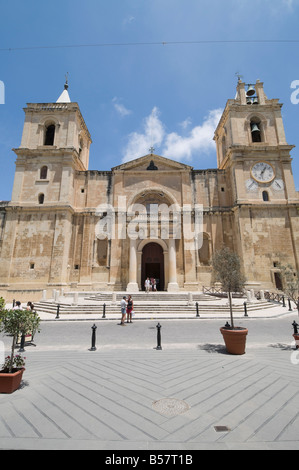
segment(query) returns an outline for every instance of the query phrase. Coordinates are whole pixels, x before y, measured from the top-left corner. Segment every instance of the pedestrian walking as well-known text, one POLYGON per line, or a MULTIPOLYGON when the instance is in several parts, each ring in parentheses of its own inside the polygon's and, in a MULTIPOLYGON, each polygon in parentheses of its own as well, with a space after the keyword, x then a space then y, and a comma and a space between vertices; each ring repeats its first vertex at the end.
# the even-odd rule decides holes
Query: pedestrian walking
POLYGON ((126 297, 125 295, 121 301, 121 313, 122 317, 121 318, 121 323, 120 321, 119 325, 125 326, 126 309, 127 305, 126 297))
POLYGON ((145 281, 145 290, 148 294, 149 293, 151 285, 149 277, 147 277, 147 279, 145 281))
POLYGON ((132 295, 129 295, 127 305, 127 323, 132 323, 132 313, 134 305, 133 304, 133 300, 131 296, 132 295))

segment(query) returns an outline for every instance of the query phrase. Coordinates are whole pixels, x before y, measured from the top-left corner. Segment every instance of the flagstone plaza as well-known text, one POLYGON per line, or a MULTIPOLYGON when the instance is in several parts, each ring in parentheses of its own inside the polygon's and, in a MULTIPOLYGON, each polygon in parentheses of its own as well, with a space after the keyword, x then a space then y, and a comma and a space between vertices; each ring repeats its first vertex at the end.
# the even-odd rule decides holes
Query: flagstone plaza
MULTIPOLYGON (((292 322, 298 319, 297 312, 278 306, 253 313, 246 317, 242 313, 236 314, 236 325, 245 325, 249 331, 245 356, 227 355, 219 329, 227 318, 196 317, 177 320, 174 314, 160 317, 162 350, 157 350, 157 318, 137 317, 124 327, 119 326, 117 317, 97 315, 81 315, 80 320, 71 315, 60 316, 56 321, 54 315, 41 313, 41 332, 34 337, 34 344, 25 347, 26 367, 21 388, 12 395, 0 395, 0 449, 92 449, 129 451, 195 451, 199 449, 298 449, 299 413, 298 405, 299 383, 299 355, 296 351, 292 336, 292 322), (92 328, 96 324, 96 351, 90 351, 92 328)), ((2 338, 8 351, 10 338, 2 338)))

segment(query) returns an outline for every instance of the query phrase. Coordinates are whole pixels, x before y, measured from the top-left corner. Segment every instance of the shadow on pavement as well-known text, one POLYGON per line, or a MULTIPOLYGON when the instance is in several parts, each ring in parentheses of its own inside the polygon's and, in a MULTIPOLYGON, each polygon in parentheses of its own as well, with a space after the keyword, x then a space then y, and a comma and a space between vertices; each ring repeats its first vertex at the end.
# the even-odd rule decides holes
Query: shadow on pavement
POLYGON ((208 352, 209 353, 216 353, 228 355, 227 351, 225 346, 221 344, 213 344, 205 343, 207 344, 199 345, 198 344, 198 349, 200 349, 208 352))

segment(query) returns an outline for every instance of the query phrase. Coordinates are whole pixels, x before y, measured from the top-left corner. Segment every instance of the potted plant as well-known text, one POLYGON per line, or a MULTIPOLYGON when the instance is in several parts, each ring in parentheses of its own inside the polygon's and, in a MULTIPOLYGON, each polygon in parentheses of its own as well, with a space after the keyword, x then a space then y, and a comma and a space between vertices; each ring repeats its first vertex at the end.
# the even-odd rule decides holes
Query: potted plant
POLYGON ((11 356, 7 356, 0 372, 0 393, 11 393, 19 388, 25 368, 24 369, 25 362, 23 357, 15 354, 16 343, 18 335, 24 335, 38 331, 40 320, 39 316, 33 311, 21 310, 8 310, 2 309, 0 312, 0 332, 1 332, 12 337, 11 356))
POLYGON ((224 327, 220 328, 222 334, 224 339, 227 351, 232 354, 236 354, 240 355, 245 353, 246 339, 248 332, 247 328, 239 327, 235 327, 233 318, 232 295, 233 292, 242 292, 244 288, 245 278, 241 271, 241 265, 239 256, 227 247, 224 247, 217 251, 213 257, 212 262, 213 274, 214 280, 220 282, 223 290, 227 293, 230 311, 230 324, 227 323, 224 327))

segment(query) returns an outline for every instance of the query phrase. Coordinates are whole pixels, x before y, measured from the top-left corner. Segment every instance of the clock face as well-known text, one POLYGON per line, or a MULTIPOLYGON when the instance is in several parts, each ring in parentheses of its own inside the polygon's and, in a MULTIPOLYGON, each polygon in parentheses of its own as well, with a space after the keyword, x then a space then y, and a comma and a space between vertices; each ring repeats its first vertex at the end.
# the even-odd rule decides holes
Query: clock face
POLYGON ((254 179, 250 178, 251 179, 246 180, 246 189, 249 191, 257 191, 258 189, 258 184, 254 179))
POLYGON ((273 189, 277 191, 282 191, 284 188, 284 183, 282 179, 275 179, 272 184, 273 189))
POLYGON ((255 164, 254 164, 251 169, 251 174, 253 178, 257 181, 261 183, 265 183, 270 182, 274 179, 275 175, 274 169, 273 169, 272 165, 266 162, 259 162, 255 164))

